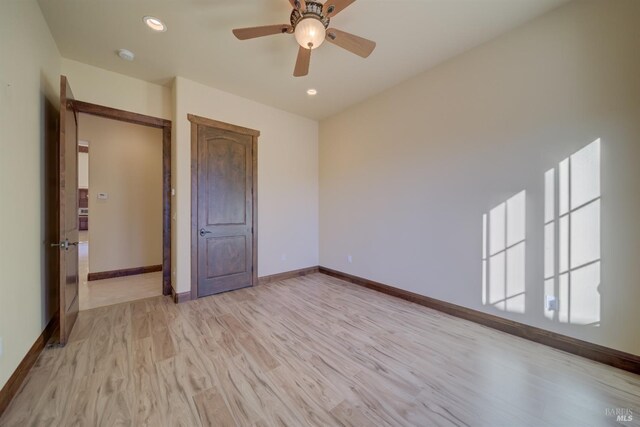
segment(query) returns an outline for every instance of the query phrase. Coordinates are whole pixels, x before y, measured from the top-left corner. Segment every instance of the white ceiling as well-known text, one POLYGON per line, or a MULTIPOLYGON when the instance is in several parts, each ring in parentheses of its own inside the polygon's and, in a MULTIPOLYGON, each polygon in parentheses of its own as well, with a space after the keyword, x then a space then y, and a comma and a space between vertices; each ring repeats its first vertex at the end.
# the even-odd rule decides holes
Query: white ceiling
POLYGON ((61 53, 64 57, 156 83, 166 84, 177 75, 266 104, 315 119, 322 119, 486 41, 562 4, 568 0, 358 0, 331 20, 331 26, 376 41, 378 46, 369 58, 363 59, 329 43, 313 51, 309 76, 298 78, 291 76, 298 51, 293 35, 277 35, 239 42, 231 33, 232 28, 287 23, 291 8, 286 0, 38 0, 61 53), (158 16, 168 25, 168 32, 155 34, 141 22, 144 15, 158 16), (126 62, 118 58, 114 51, 125 47, 136 54, 135 62, 126 62), (319 94, 310 98, 305 91, 313 86, 319 94))

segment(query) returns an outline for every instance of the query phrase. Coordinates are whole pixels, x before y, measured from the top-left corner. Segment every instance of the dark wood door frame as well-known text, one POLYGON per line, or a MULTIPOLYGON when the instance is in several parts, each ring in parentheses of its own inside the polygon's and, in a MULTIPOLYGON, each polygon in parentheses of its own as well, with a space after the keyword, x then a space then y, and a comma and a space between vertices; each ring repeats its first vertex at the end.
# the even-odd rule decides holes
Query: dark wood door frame
POLYGON ((163 202, 163 260, 162 264, 163 278, 163 295, 171 295, 171 129, 172 125, 170 120, 149 116, 76 100, 72 102, 76 112, 83 113, 120 121, 156 128, 162 129, 162 152, 163 164, 162 168, 163 202))
POLYGON ((252 212, 252 224, 253 232, 252 247, 253 263, 252 286, 258 286, 257 268, 258 266, 258 253, 257 255, 258 235, 258 196, 257 175, 258 159, 257 142, 260 135, 259 131, 247 128, 190 114, 187 117, 191 124, 191 299, 198 298, 197 284, 198 280, 197 270, 198 264, 198 144, 198 125, 206 126, 250 136, 252 137, 253 165, 252 166, 253 175, 252 212))

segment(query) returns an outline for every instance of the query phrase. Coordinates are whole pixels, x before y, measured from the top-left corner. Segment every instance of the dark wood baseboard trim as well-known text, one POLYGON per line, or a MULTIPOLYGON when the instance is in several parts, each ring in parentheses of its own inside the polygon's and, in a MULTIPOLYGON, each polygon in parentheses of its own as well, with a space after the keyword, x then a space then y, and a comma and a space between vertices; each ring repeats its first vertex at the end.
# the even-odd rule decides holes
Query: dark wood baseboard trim
POLYGON ((640 356, 635 355, 588 342, 486 313, 439 300, 377 282, 320 266, 319 272, 342 280, 416 303, 426 307, 430 308, 504 332, 586 358, 640 375, 640 356))
POLYGON ((191 300, 192 299, 191 292, 176 293, 172 286, 171 291, 171 295, 173 300, 175 304, 186 302, 191 300))
POLYGON ((9 379, 0 391, 0 416, 1 416, 19 390, 21 385, 43 349, 58 327, 59 315, 57 312, 51 319, 48 324, 34 343, 9 379))
POLYGON ((144 274, 154 272, 162 271, 162 265, 151 265, 153 266, 137 267, 131 268, 118 270, 114 270, 102 272, 88 273, 87 281, 91 281, 114 278, 135 275, 144 274))
POLYGON ((317 266, 284 272, 266 276, 258 277, 258 285, 263 285, 274 282, 307 275, 319 272, 319 267, 317 266))

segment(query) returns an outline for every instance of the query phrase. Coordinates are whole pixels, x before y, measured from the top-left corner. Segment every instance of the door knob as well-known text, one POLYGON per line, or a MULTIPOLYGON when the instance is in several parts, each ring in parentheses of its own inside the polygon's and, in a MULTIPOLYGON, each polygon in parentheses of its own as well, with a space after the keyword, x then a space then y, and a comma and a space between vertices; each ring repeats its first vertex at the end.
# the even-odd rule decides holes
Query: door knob
POLYGON ((66 238, 65 240, 58 243, 53 243, 49 245, 52 247, 60 247, 60 249, 63 249, 68 251, 70 246, 77 246, 79 242, 69 242, 68 238, 67 240, 66 238))
POLYGON ((202 237, 203 237, 207 234, 211 234, 213 232, 209 231, 208 231, 203 228, 202 227, 199 231, 199 235, 202 237))
POLYGON ((53 247, 59 247, 62 249, 67 249, 68 240, 67 242, 66 240, 58 243, 51 243, 50 246, 53 247))

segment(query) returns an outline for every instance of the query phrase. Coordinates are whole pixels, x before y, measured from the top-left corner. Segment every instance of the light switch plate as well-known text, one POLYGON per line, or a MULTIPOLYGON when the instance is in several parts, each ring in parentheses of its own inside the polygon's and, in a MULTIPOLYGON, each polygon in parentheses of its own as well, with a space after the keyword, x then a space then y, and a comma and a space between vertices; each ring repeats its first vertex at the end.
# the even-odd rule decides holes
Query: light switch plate
POLYGON ((4 338, 0 337, 0 357, 2 357, 3 353, 3 339, 4 338))
POLYGON ((97 198, 101 200, 105 200, 108 199, 108 193, 100 192, 101 193, 97 193, 97 198))

